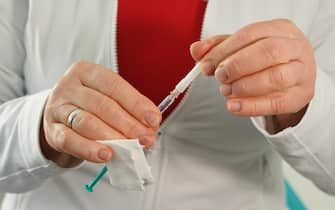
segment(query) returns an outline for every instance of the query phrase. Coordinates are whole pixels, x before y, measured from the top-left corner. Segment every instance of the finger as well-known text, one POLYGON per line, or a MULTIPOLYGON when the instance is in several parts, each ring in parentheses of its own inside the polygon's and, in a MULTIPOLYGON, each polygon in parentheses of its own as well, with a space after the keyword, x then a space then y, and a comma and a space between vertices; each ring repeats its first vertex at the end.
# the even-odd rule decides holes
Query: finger
POLYGON ((232 82, 241 78, 255 73, 270 67, 281 64, 291 62, 289 61, 299 60, 303 52, 303 44, 299 40, 282 38, 274 37, 276 38, 271 38, 263 39, 239 51, 226 59, 220 64, 215 73, 216 78, 223 83, 228 83, 232 82))
POLYGON ((93 114, 98 117, 103 121, 109 126, 128 138, 138 138, 142 144, 148 147, 153 145, 156 140, 155 130, 144 125, 126 111, 116 102, 110 98, 96 91, 86 87, 76 90, 76 97, 73 97, 72 102, 75 105, 93 114))
POLYGON ((210 49, 214 47, 218 44, 222 42, 230 36, 231 35, 217 35, 201 41, 194 42, 190 47, 190 51, 192 56, 194 60, 199 61, 210 49))
POLYGON ((241 78, 241 79, 236 81, 231 84, 222 84, 220 90, 222 95, 227 96, 234 98, 239 97, 251 97, 267 95, 271 93, 276 92, 287 89, 299 84, 302 79, 301 73, 303 68, 304 67, 302 63, 295 61, 292 62, 272 67, 246 77, 241 78))
POLYGON ((201 60, 203 70, 209 75, 213 74, 220 62, 234 53, 262 39, 273 37, 291 38, 292 39, 296 38, 302 34, 298 29, 291 21, 283 19, 278 19, 276 20, 266 21, 254 23, 244 27, 228 38, 223 42, 216 46, 204 56, 201 60))
MULTIPOLYGON (((96 140, 115 139, 125 139, 126 137, 119 132, 114 129, 98 118, 94 115, 84 110, 80 110, 73 120, 72 124, 72 128, 75 132, 84 137, 90 139, 96 140)), ((69 115, 79 107, 72 105, 63 105, 57 109, 54 113, 54 118, 56 122, 60 122, 66 125, 69 115)))
POLYGON ((52 146, 59 152, 64 152, 80 159, 90 161, 90 162, 101 163, 111 160, 113 152, 111 148, 107 146, 88 139, 81 136, 63 124, 59 123, 53 123, 52 128, 51 139, 54 139, 52 146))
POLYGON ((127 82, 117 74, 111 70, 103 67, 99 65, 90 64, 83 62, 78 62, 75 67, 78 71, 79 77, 83 85, 87 86, 100 92, 116 101, 121 106, 128 112, 140 121, 151 127, 156 128, 159 126, 161 119, 161 114, 157 107, 146 97, 141 94, 127 82))
POLYGON ((306 91, 306 93, 297 87, 293 88, 289 89, 285 92, 279 92, 264 96, 257 97, 243 98, 229 99, 227 103, 227 109, 232 113, 236 115, 247 116, 263 116, 270 115, 287 114, 294 113, 298 112, 301 108, 305 107, 312 98, 313 96, 310 91, 306 91))

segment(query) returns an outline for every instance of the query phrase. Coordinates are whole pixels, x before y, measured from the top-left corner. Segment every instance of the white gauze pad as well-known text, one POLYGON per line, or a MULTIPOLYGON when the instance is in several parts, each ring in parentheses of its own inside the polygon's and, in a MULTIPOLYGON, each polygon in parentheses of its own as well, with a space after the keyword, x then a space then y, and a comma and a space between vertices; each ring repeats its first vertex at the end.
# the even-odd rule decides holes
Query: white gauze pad
POLYGON ((98 141, 101 143, 110 146, 114 151, 112 160, 107 163, 108 172, 110 183, 112 186, 121 190, 140 191, 144 191, 144 184, 151 183, 153 182, 153 179, 150 166, 149 166, 144 154, 143 147, 139 143, 138 139, 126 139, 121 140, 110 140, 98 141))

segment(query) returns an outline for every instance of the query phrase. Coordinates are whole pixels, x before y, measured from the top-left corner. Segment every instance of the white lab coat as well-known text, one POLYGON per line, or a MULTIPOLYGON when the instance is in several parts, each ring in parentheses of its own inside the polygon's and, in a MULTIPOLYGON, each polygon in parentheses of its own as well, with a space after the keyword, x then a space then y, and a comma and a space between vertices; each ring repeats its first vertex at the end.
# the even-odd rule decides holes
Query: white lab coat
POLYGON ((46 160, 41 153, 39 145, 39 130, 41 115, 48 94, 54 85, 71 63, 80 60, 92 61, 117 70, 116 28, 117 0, 0 0, 0 104, 0 186, 0 191, 7 193, 2 210, 15 209, 19 210, 98 209, 146 210, 189 209, 197 210, 210 209, 248 209, 281 210, 285 208, 280 156, 298 171, 328 193, 335 194, 335 130, 335 95, 331 92, 335 91, 335 0, 209 0, 202 31, 202 38, 218 34, 230 34, 249 23, 277 18, 288 18, 295 22, 305 33, 312 42, 317 60, 318 69, 315 95, 302 121, 296 126, 275 135, 269 135, 264 129, 264 124, 261 117, 251 119, 232 116, 225 109, 225 99, 218 92, 219 83, 215 79, 202 76, 198 77, 183 100, 159 129, 159 140, 153 151, 148 157, 155 180, 154 184, 148 186, 144 192, 122 192, 111 188, 106 179, 98 185, 95 193, 86 193, 83 187, 102 166, 88 163, 79 168, 68 170, 61 169, 46 160))

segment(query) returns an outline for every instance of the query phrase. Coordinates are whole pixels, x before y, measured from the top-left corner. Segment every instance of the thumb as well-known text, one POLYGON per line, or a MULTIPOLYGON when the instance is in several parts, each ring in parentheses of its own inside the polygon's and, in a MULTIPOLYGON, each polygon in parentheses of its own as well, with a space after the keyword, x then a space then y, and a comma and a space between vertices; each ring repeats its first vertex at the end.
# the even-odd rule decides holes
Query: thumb
POLYGON ((199 61, 204 55, 214 47, 222 42, 227 39, 230 35, 217 35, 201 41, 194 42, 190 47, 190 51, 191 55, 195 61, 199 61))

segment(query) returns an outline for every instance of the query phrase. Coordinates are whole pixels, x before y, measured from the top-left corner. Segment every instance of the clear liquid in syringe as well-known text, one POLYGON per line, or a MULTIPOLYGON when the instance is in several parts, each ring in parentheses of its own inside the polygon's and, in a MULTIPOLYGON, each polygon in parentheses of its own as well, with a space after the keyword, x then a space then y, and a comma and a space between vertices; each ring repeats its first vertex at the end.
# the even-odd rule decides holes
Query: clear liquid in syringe
POLYGON ((176 98, 171 95, 168 95, 159 105, 158 107, 161 113, 162 113, 167 110, 167 109, 174 101, 175 99, 176 98))

